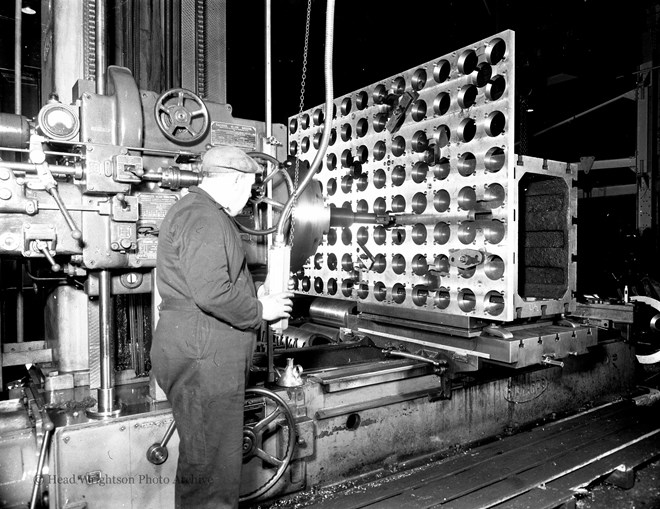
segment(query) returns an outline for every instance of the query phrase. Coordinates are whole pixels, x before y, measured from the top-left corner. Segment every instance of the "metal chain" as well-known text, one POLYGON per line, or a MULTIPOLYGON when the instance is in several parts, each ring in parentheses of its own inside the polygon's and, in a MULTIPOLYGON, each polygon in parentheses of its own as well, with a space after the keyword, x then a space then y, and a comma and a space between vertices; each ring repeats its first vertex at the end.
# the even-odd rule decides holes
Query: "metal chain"
MULTIPOLYGON (((301 82, 300 100, 298 116, 297 117, 299 123, 302 117, 302 113, 304 109, 304 102, 306 83, 307 64, 310 26, 312 0, 308 0, 307 9, 304 45, 301 82)), ((294 238, 295 222, 294 217, 297 204, 297 198, 294 199, 291 215, 291 224, 289 236, 289 245, 292 246, 294 238)), ((300 159, 296 157, 296 161, 294 171, 294 192, 298 189, 299 181, 300 159)))

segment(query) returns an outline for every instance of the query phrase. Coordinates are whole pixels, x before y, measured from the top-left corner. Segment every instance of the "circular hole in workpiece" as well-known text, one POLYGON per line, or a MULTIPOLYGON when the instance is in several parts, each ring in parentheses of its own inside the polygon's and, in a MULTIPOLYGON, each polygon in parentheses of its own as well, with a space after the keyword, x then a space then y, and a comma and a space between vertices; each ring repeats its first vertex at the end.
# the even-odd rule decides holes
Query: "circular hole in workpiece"
POLYGON ((464 210, 471 210, 475 208, 476 202, 476 192, 474 188, 470 187, 463 187, 459 192, 457 200, 459 207, 464 210))
POLYGON ((496 172, 500 170, 504 165, 505 161, 505 153, 503 149, 499 147, 491 147, 487 152, 484 159, 484 164, 486 171, 491 172, 496 172))
POLYGON ((402 185, 405 181, 406 176, 406 172, 404 166, 398 165, 394 167, 391 173, 391 179, 393 187, 398 187, 402 185))
POLYGON ((314 257, 314 267, 316 270, 320 270, 322 268, 323 264, 323 256, 321 253, 317 253, 314 257))
POLYGON ((324 280, 317 276, 314 280, 314 289, 316 293, 323 293, 324 285, 323 281, 324 280))
POLYGON ((309 150, 310 146, 310 142, 309 137, 307 137, 307 136, 303 138, 301 144, 301 149, 303 153, 305 153, 309 150))
POLYGON ((363 137, 367 134, 369 127, 369 123, 367 119, 366 118, 362 118, 360 119, 359 119, 356 125, 356 133, 358 137, 363 137))
POLYGON ((366 146, 362 145, 358 147, 356 152, 357 156, 357 160, 362 164, 363 164, 367 163, 368 159, 369 152, 366 146))
POLYGON ((327 287, 327 291, 329 295, 335 295, 337 292, 338 287, 337 286, 337 281, 335 278, 331 278, 328 280, 327 287))
POLYGON ((428 165, 424 162, 420 161, 415 163, 412 169, 411 175, 412 181, 418 184, 422 183, 426 180, 428 172, 428 165))
POLYGON ((374 261, 372 269, 377 273, 383 273, 385 270, 387 266, 387 262, 384 254, 378 254, 374 257, 374 261))
POLYGON ((438 272, 441 275, 445 276, 449 274, 450 269, 449 258, 445 255, 437 255, 434 259, 434 270, 438 272))
POLYGON ((342 167, 348 168, 352 166, 353 162, 353 157, 350 150, 346 149, 342 152, 341 157, 341 163, 342 167))
POLYGON ((386 145, 384 141, 378 141, 374 146, 373 152, 375 161, 379 161, 383 159, 385 157, 386 153, 386 145))
POLYGON ((289 130, 290 134, 295 134, 296 130, 297 132, 298 124, 297 119, 293 118, 289 120, 289 130))
POLYGON ((374 172, 373 181, 376 189, 380 189, 384 187, 386 182, 386 174, 384 170, 383 169, 379 169, 374 172))
POLYGON ((428 139, 424 131, 417 131, 413 136, 411 145, 414 151, 419 153, 425 151, 428 147, 428 139))
POLYGON ((384 283, 380 282, 376 282, 374 285, 373 293, 376 300, 381 302, 385 300, 387 292, 384 283))
POLYGON ((413 74, 411 81, 411 86, 413 90, 417 91, 421 90, 425 86, 427 79, 427 74, 425 70, 419 67, 413 74))
POLYGON ((491 78, 484 89, 484 93, 486 97, 489 101, 495 101, 502 97, 506 88, 506 82, 505 78, 501 75, 496 75, 491 78))
POLYGON ((485 50, 485 54, 486 60, 489 64, 494 65, 498 64, 504 57, 506 50, 506 44, 504 40, 500 38, 494 38, 487 44, 485 50))
POLYGON ((352 106, 352 102, 350 98, 346 97, 341 101, 340 110, 340 111, 342 115, 347 115, 351 110, 352 106))
POLYGON ((429 271, 428 262, 426 256, 422 254, 416 254, 413 258, 411 266, 413 274, 420 276, 425 274, 429 271))
POLYGON ((327 255, 327 265, 329 270, 336 270, 337 266, 337 256, 333 253, 331 253, 327 255))
POLYGON ((451 234, 451 230, 449 224, 444 222, 440 222, 435 225, 434 230, 434 241, 438 244, 442 245, 447 243, 449 239, 451 234))
POLYGON ((382 84, 380 84, 375 87, 372 96, 375 105, 376 104, 380 104, 383 102, 387 95, 387 91, 386 87, 382 84))
POLYGON ((395 254, 392 259, 391 265, 392 269, 395 274, 400 275, 404 273, 406 268, 406 261, 404 256, 400 254, 395 254))
POLYGON ((392 145, 391 149, 392 153, 396 158, 404 154, 405 150, 405 140, 402 136, 398 136, 392 139, 392 145))
POLYGON ((412 209, 413 213, 417 214, 421 214, 426 211, 427 205, 427 198, 425 192, 418 192, 413 196, 412 203, 412 209))
POLYGON ((351 297, 354 284, 354 281, 351 279, 344 279, 343 281, 342 279, 341 289, 342 295, 345 297, 351 297))
POLYGON ((449 175, 450 169, 450 162, 448 158, 442 157, 434 167, 433 171, 435 179, 441 180, 445 179, 449 175))
POLYGON ((353 263, 351 254, 347 253, 342 256, 341 264, 342 270, 347 271, 351 271, 355 268, 353 263))
POLYGON ((396 213, 404 212, 406 207, 406 202, 405 198, 401 195, 397 195, 392 198, 392 211, 396 213))
POLYGON ((364 244, 369 241, 369 237, 368 228, 364 226, 363 226, 358 229, 357 238, 357 242, 360 244, 364 244))
POLYGON ((505 190, 503 186, 497 183, 493 183, 486 186, 484 193, 484 199, 487 204, 488 208, 493 209, 497 208, 503 205, 505 198, 505 190))
POLYGON ((322 138, 322 133, 320 132, 318 132, 314 134, 312 143, 314 148, 318 150, 320 146, 321 136, 322 138))
POLYGON ((496 255, 492 255, 488 257, 484 266, 484 271, 487 277, 492 280, 497 280, 501 279, 504 273, 505 268, 503 259, 496 255))
POLYGON ((459 276, 466 279, 472 278, 476 271, 476 267, 472 267, 468 268, 459 268, 458 271, 459 276))
POLYGON ((302 115, 300 121, 300 125, 302 129, 306 129, 309 128, 310 122, 310 118, 309 114, 306 114, 306 113, 302 115))
POLYGON ((357 213, 367 213, 368 211, 368 203, 366 200, 362 199, 357 202, 356 209, 357 213))
POLYGON ((448 126, 443 124, 437 127, 434 132, 433 138, 438 148, 442 148, 448 145, 450 141, 451 136, 451 132, 448 126))
POLYGON ((476 133, 476 122, 471 118, 464 118, 459 124, 457 132, 459 139, 463 142, 470 142, 474 137, 476 133))
POLYGON ((494 137, 499 135, 504 132, 505 127, 506 123, 506 119, 503 113, 499 111, 492 111, 487 117, 485 123, 485 131, 489 136, 494 137))
POLYGON ((425 243, 427 238, 427 229, 425 224, 417 223, 412 227, 411 234, 413 241, 416 245, 421 245, 425 243))
POLYGON ((359 284, 357 293, 359 298, 361 299, 365 299, 368 297, 369 291, 369 287, 367 283, 361 283, 359 284))
POLYGON ((324 120, 324 113, 322 109, 319 108, 315 110, 313 114, 312 119, 314 125, 318 126, 322 124, 324 120))
POLYGON ((350 229, 351 228, 346 227, 342 229, 341 239, 342 237, 342 243, 347 246, 351 244, 352 240, 352 233, 350 229))
POLYGON ((505 233, 506 228, 504 223, 498 220, 493 220, 484 225, 483 230, 484 236, 487 242, 491 244, 499 244, 504 239, 505 233))
POLYGON ((350 140, 352 135, 352 128, 350 124, 343 124, 340 129, 340 135, 341 139, 345 142, 350 140))
POLYGON ((359 176, 356 180, 356 187, 358 191, 364 191, 367 189, 369 180, 367 174, 363 174, 359 176))
POLYGON ((450 203, 450 194, 445 190, 443 189, 435 192, 433 201, 434 207, 437 212, 444 212, 448 210, 450 203))
POLYGON ((479 88, 483 87, 488 83, 491 78, 492 74, 492 69, 491 65, 485 62, 481 62, 483 63, 478 64, 475 70, 470 77, 473 83, 479 88))
POLYGON ((337 158, 335 154, 331 153, 327 155, 326 160, 326 166, 330 171, 335 170, 337 166, 337 158))
POLYGON ((343 193, 348 194, 352 192, 353 180, 352 176, 348 175, 345 176, 341 178, 341 189, 343 193))
POLYGON ((444 310, 449 306, 450 302, 450 295, 449 291, 445 288, 441 288, 435 293, 434 298, 434 306, 439 309, 444 310))
POLYGON ((435 98, 433 102, 433 110, 436 115, 444 115, 449 109, 451 103, 450 94, 446 92, 440 92, 435 98))
POLYGON ((461 223, 458 229, 458 237, 461 243, 466 244, 472 243, 476 236, 476 225, 471 221, 465 221, 461 223))
POLYGON ((332 178, 328 180, 326 188, 327 188, 327 192, 329 196, 333 196, 336 192, 337 187, 336 178, 332 178))
POLYGON ((333 246, 336 242, 337 238, 337 234, 335 229, 334 228, 330 228, 327 234, 327 243, 328 245, 333 246))
POLYGON ((457 67, 459 72, 465 75, 469 75, 476 69, 478 62, 478 58, 476 52, 472 49, 468 49, 463 51, 457 60, 457 67))
POLYGON ((378 114, 376 115, 375 115, 372 121, 372 126, 375 132, 379 133, 383 131, 385 129, 387 122, 387 116, 383 114, 378 114))
POLYGON ((475 294, 469 289, 461 289, 458 294, 458 305, 460 309, 464 312, 470 312, 474 310, 476 305, 476 301, 475 294))
POLYGON ((368 95, 366 91, 360 91, 356 96, 356 105, 358 109, 358 110, 362 110, 366 108, 368 105, 368 95))
POLYGON ((463 86, 459 91, 457 97, 457 101, 459 105, 462 109, 467 109, 474 105, 476 101, 478 91, 476 86, 471 84, 463 86))
POLYGON ((400 304, 404 302, 406 297, 406 293, 405 286, 400 283, 396 283, 392 288, 392 299, 395 303, 400 304))
POLYGON ((426 118, 427 106, 425 100, 416 100, 411 109, 411 115, 414 121, 418 122, 423 120, 426 118))
POLYGON ((503 296, 500 292, 494 291, 490 291, 485 295, 484 300, 484 308, 485 312, 493 316, 498 316, 503 312, 505 304, 503 296))
POLYGON ((386 229, 382 226, 378 226, 374 227, 373 237, 374 241, 377 245, 381 245, 385 244, 386 240, 386 229))
POLYGON ((373 210, 376 214, 384 214, 386 210, 386 202, 384 198, 383 197, 379 197, 374 201, 373 210))
POLYGON ((412 290, 412 299, 414 304, 418 306, 425 306, 428 298, 428 290, 426 286, 420 285, 415 285, 412 290))
POLYGON ((296 141, 291 141, 289 145, 289 155, 296 155, 298 150, 298 145, 296 141))
POLYGON ((443 59, 439 61, 434 65, 433 74, 434 80, 438 83, 442 83, 446 81, 450 74, 451 68, 450 64, 447 60, 443 59))
POLYGON ((466 152, 458 157, 457 168, 459 174, 465 177, 472 175, 476 169, 476 159, 474 155, 470 152, 466 152))
POLYGON ((311 281, 309 277, 307 276, 305 276, 302 278, 301 287, 304 292, 309 292, 309 291, 311 287, 311 281))
POLYGON ((360 425, 361 421, 359 414, 355 413, 351 413, 348 417, 346 421, 346 428, 351 431, 357 430, 360 425))
POLYGON ((397 245, 402 245, 405 241, 406 237, 406 233, 405 229, 401 228, 396 228, 391 231, 392 240, 392 244, 397 245))
POLYGON ((406 85, 405 81, 403 77, 396 77, 392 82, 390 89, 392 94, 398 95, 402 95, 405 91, 406 85))

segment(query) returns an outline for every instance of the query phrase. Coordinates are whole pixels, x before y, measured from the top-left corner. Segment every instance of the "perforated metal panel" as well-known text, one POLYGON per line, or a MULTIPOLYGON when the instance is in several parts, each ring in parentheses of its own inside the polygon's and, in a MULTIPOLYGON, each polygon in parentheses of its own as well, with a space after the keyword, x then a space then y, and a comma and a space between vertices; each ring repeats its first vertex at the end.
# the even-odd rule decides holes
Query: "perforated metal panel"
MULTIPOLYGON (((426 319, 433 321, 432 315, 457 315, 503 321, 550 312, 548 306, 527 306, 527 302, 549 301, 559 311, 568 297, 568 252, 574 244, 574 228, 568 226, 573 208, 570 196, 570 168, 566 179, 566 165, 531 162, 517 171, 514 150, 515 102, 515 69, 514 32, 503 32, 336 99, 331 142, 325 161, 317 176, 328 204, 361 212, 392 213, 397 216, 397 226, 391 227, 355 224, 346 228, 332 228, 315 255, 309 261, 298 289, 302 293, 354 300, 370 307, 377 306, 404 317, 407 310, 428 315, 426 319), (551 192, 565 204, 559 208, 561 244, 556 261, 563 275, 550 290, 542 283, 517 297, 519 276, 527 282, 531 277, 517 266, 519 259, 519 199, 528 202, 518 185, 527 171, 538 171, 561 181, 551 192), (398 113, 403 120, 395 126, 398 113)), ((319 147, 325 109, 321 106, 306 110, 302 116, 289 118, 289 152, 311 162, 319 147)), ((533 236, 542 249, 548 241, 544 234, 533 236)), ((543 210, 538 217, 547 217, 550 211, 543 210)))

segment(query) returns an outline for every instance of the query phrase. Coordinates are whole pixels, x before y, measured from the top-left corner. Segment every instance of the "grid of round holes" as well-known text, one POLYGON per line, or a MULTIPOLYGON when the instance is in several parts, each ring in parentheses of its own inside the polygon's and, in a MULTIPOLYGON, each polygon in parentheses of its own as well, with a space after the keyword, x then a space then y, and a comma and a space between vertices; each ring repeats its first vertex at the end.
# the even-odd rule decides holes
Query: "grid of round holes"
MULTIPOLYGON (((469 177, 499 172, 506 163, 506 147, 500 143, 474 150, 452 151, 450 156, 432 160, 427 159, 429 147, 439 142, 448 144, 469 143, 477 138, 481 141, 498 136, 507 129, 505 112, 490 108, 487 113, 462 115, 456 122, 450 116, 443 122, 439 117, 457 110, 459 89, 468 85, 463 94, 469 104, 472 92, 476 88, 476 106, 480 105, 483 97, 492 102, 501 98, 506 89, 506 81, 496 66, 506 52, 497 39, 493 39, 475 63, 473 50, 460 51, 448 58, 446 70, 442 65, 422 66, 383 82, 370 89, 359 91, 338 101, 336 129, 339 133, 342 123, 341 116, 354 115, 348 124, 352 133, 333 157, 339 161, 333 168, 342 170, 335 180, 335 193, 339 192, 342 178, 350 175, 352 182, 341 195, 334 197, 339 207, 347 199, 357 212, 372 209, 376 212, 395 210, 407 213, 434 213, 447 202, 449 212, 475 210, 475 203, 492 210, 504 204, 506 197, 500 178, 485 185, 481 179, 476 187, 469 177), (425 121, 445 126, 446 132, 426 127, 407 134, 391 136, 385 129, 388 118, 378 108, 390 94, 399 95, 408 90, 423 93, 425 87, 452 81, 459 72, 470 78, 459 88, 449 88, 418 97, 411 106, 406 125, 425 121), (441 189, 432 183, 448 179, 450 192, 447 200, 435 194, 441 189), (410 187, 411 183, 429 185, 427 193, 410 187), (356 163, 367 164, 363 170, 355 172, 353 167, 356 163), (363 199, 353 193, 366 190, 367 194, 363 199), (467 178, 462 185, 456 180, 458 176, 467 178), (422 154, 411 160, 410 155, 422 154), (346 151, 346 143, 352 147, 346 151)), ((353 229, 353 244, 367 239, 370 246, 411 244, 444 246, 447 250, 469 242, 477 232, 482 232, 487 243, 497 244, 506 234, 505 222, 494 218, 492 225, 479 226, 470 221, 458 221, 450 215, 447 220, 430 225, 416 224, 394 233, 379 226, 353 229)), ((377 277, 365 283, 338 281, 340 294, 351 298, 378 295, 381 301, 439 307, 446 301, 440 288, 425 294, 420 285, 417 292, 411 285, 403 298, 400 290, 393 292, 393 282, 386 278, 373 290, 377 277)), ((421 265, 413 265, 407 250, 403 261, 387 249, 386 254, 379 253, 377 269, 391 272, 393 267, 404 274, 422 275, 421 265)), ((498 306, 485 302, 483 294, 472 299, 469 293, 461 294, 453 287, 446 290, 455 308, 459 301, 461 310, 470 308, 470 303, 494 317, 498 306)), ((504 262, 499 256, 492 256, 478 272, 492 281, 500 280, 504 272, 504 262)), ((336 242, 342 256, 341 228, 328 240, 336 242)), ((472 278, 474 271, 461 271, 461 278, 472 278)), ((502 298, 490 295, 489 302, 502 298)), ((328 186, 328 197, 333 186, 328 186)), ((311 137, 313 146, 317 138, 311 137)))

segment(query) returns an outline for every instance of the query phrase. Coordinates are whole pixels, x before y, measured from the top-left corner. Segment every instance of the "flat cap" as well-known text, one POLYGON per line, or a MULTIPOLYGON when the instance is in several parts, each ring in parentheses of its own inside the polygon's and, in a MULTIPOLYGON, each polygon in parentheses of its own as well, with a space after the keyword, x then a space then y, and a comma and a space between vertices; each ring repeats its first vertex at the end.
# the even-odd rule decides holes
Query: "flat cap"
POLYGON ((233 170, 244 173, 257 173, 262 171, 261 166, 239 148, 228 146, 214 146, 203 155, 202 162, 202 172, 206 174, 213 173, 225 173, 233 170))

